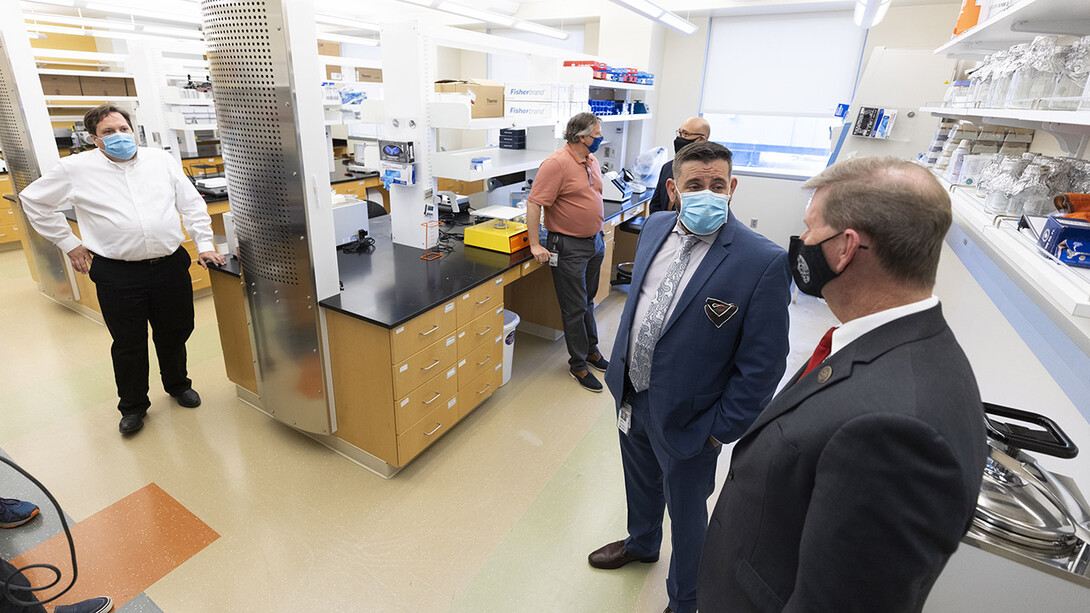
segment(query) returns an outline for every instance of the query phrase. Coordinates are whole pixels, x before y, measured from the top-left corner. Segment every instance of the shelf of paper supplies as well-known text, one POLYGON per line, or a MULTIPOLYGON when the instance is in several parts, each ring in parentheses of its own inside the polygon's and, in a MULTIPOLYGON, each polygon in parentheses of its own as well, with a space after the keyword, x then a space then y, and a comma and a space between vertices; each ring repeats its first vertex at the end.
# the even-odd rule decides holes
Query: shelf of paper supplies
POLYGON ((986 123, 988 119, 1025 122, 1043 125, 1080 127, 1090 129, 1090 110, 1067 111, 1061 110, 1004 109, 992 108, 977 108, 935 107, 922 107, 921 111, 937 116, 969 120, 983 119, 986 123))
MULTIPOLYGON (((472 130, 481 129, 521 128, 540 126, 553 126, 556 122, 555 118, 544 119, 500 117, 494 118, 471 118, 471 105, 466 101, 440 101, 428 103, 428 111, 430 118, 430 125, 436 128, 459 129, 467 129, 472 130)), ((468 98, 464 96, 457 96, 462 98, 468 98)))
POLYGON ((551 151, 501 149, 497 147, 484 148, 436 153, 431 155, 432 174, 437 177, 466 181, 474 181, 507 174, 536 169, 551 151), (481 170, 474 170, 471 165, 472 158, 487 157, 491 159, 490 166, 481 170))
MULTIPOLYGON (((1040 294, 1066 317, 1090 318, 1090 269, 1082 269, 1061 264, 1051 259, 1037 247, 1034 239, 1024 231, 1018 231, 1014 220, 996 224, 996 217, 984 211, 982 198, 975 196, 975 188, 956 187, 950 192, 955 222, 968 233, 1023 290, 1040 294)), ((949 190, 951 184, 940 177, 939 182, 949 190)))
POLYGON ((1090 35, 1090 3, 1082 1, 1062 0, 1021 0, 1000 13, 973 27, 935 50, 935 54, 966 55, 985 55, 1018 43, 1031 42, 1035 36, 1050 33, 1065 33, 1073 35, 1090 35))

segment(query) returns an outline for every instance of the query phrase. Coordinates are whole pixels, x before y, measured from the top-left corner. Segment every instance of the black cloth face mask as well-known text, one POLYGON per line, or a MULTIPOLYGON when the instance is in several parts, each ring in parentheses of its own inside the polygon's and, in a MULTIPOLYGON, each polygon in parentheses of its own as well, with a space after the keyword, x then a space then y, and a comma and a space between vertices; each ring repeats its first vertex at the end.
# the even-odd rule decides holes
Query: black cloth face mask
POLYGON ((683 148, 691 143, 696 142, 697 138, 689 139, 685 139, 677 136, 674 140, 674 149, 676 154, 683 148))
POLYGON ((811 296, 822 297, 822 288, 830 281, 840 275, 830 267, 821 247, 823 243, 837 237, 844 232, 840 232, 818 243, 808 245, 798 236, 790 237, 788 255, 792 276, 800 291, 811 296))

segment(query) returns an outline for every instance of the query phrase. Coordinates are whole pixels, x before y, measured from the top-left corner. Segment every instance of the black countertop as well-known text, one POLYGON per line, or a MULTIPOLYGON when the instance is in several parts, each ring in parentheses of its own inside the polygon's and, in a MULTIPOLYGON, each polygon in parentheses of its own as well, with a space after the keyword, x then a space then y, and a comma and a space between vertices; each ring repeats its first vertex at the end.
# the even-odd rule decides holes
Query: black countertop
MULTIPOLYGON (((330 185, 349 182, 380 176, 378 172, 362 173, 349 171, 345 168, 346 164, 343 160, 338 162, 341 167, 339 170, 329 173, 330 181, 330 185)), ((210 196, 201 194, 207 204, 211 204, 230 200, 228 196, 219 197, 215 196, 210 196)))
MULTIPOLYGON (((322 306, 389 329, 394 328, 510 269, 532 259, 529 248, 508 254, 467 246, 460 241, 452 241, 454 250, 431 262, 421 259, 422 249, 392 243, 390 217, 384 216, 370 220, 370 236, 377 241, 373 252, 353 254, 338 252, 339 275, 343 289, 341 293, 321 301, 322 306)), ((622 202, 604 202, 606 221, 648 200, 653 189, 622 202)), ((226 265, 215 270, 237 277, 241 274, 238 259, 230 256, 226 265)))

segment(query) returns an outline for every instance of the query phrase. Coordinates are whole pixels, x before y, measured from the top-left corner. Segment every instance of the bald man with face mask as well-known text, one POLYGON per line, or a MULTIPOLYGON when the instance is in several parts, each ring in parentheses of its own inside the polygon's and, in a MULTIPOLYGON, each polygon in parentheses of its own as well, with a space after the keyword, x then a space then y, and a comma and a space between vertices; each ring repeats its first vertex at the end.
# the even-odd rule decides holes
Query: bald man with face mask
MULTIPOLYGON (((700 117, 690 117, 680 124, 673 145, 675 155, 685 146, 695 142, 707 141, 710 135, 710 125, 706 120, 700 117)), ((673 177, 673 159, 665 163, 661 169, 655 191, 650 201, 650 213, 666 210, 671 210, 670 198, 666 186, 666 182, 673 177)))

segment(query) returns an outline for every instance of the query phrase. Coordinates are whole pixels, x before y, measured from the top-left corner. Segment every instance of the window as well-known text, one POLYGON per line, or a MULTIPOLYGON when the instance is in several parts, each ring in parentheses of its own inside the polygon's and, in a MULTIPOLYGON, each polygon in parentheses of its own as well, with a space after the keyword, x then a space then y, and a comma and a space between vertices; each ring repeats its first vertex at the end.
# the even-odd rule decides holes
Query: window
POLYGON ((735 167, 756 169, 801 176, 811 176, 825 167, 830 154, 832 129, 843 122, 834 116, 837 105, 850 102, 858 72, 865 32, 855 25, 850 10, 804 14, 719 17, 712 19, 700 112, 711 124, 712 139, 730 148, 735 155, 735 167))

